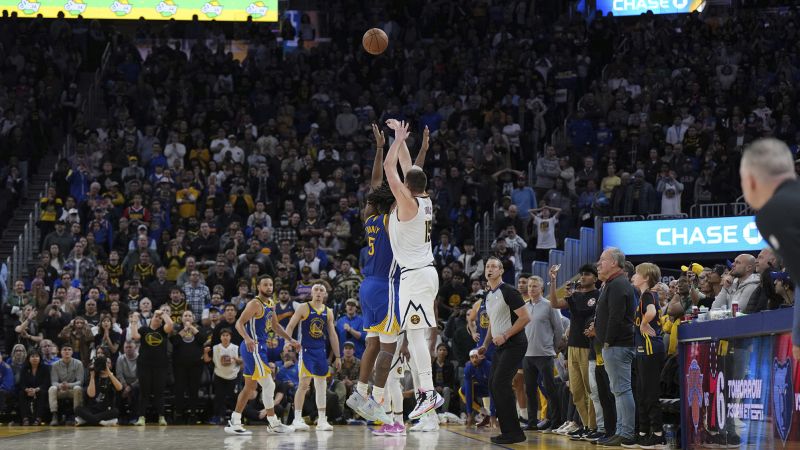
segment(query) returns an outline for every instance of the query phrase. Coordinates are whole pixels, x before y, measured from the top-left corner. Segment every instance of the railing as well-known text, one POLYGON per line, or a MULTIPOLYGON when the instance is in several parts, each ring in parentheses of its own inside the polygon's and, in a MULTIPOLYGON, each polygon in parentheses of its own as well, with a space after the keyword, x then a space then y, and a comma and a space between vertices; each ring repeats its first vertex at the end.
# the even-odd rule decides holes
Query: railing
POLYGON ((658 220, 679 219, 685 219, 689 217, 686 213, 681 213, 679 214, 651 214, 646 217, 646 220, 658 220))
POLYGON ((483 247, 479 249, 481 254, 486 255, 490 253, 492 243, 494 239, 493 223, 488 212, 486 212, 483 217, 483 221, 481 229, 482 235, 481 243, 483 247))
POLYGON ((693 205, 690 209, 690 216, 694 218, 699 217, 705 217, 709 218, 720 217, 724 217, 728 215, 730 204, 726 203, 714 203, 710 204, 699 204, 693 205))
POLYGON ((528 183, 527 185, 531 187, 535 186, 535 169, 536 165, 533 160, 528 162, 528 171, 527 175, 528 183))

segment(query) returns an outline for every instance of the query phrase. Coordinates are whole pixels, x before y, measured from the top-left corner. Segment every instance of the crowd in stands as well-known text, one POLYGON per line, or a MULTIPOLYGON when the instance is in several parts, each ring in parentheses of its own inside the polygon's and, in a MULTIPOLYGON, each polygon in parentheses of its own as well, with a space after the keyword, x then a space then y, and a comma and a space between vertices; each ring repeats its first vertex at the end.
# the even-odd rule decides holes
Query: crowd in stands
MULTIPOLYGON (((237 354, 242 338, 232 327, 262 274, 274 277, 276 303, 283 326, 317 281, 327 284, 344 358, 330 385, 327 417, 344 420, 353 416, 343 404, 353 387, 365 343, 357 296, 365 246, 360 211, 366 197, 376 147, 370 127, 392 117, 414 123, 410 146, 415 154, 425 126, 432 137, 425 165, 435 209, 432 243, 442 287, 437 299, 440 329, 433 379, 447 401, 442 412, 469 413, 489 363, 472 353, 480 317, 473 305, 484 296, 483 260, 472 239, 474 224, 486 211, 494 215, 492 253, 504 261, 504 278, 535 299, 546 294, 544 281, 522 277, 533 259, 547 260, 547 252, 599 215, 678 214, 698 203, 733 202, 738 196, 738 162, 743 146, 758 136, 778 136, 797 150, 800 143, 795 87, 799 74, 795 13, 766 18, 751 13, 717 22, 691 15, 668 19, 649 15, 630 19, 559 17, 556 10, 530 8, 531 1, 406 2, 399 6, 344 0, 324 4, 336 31, 329 43, 287 54, 268 26, 247 23, 228 30, 219 25, 142 25, 135 37, 86 21, 0 19, 3 75, 1 135, 4 195, 12 194, 38 154, 48 150, 54 120, 75 140, 74 154, 58 163, 41 204, 39 255, 25 279, 9 280, 2 307, 4 341, 0 405, 22 424, 75 422, 108 425, 118 423, 220 423, 232 405, 239 377, 237 354), (96 69, 105 42, 110 42, 110 61, 100 89, 106 111, 94 122, 81 111, 76 82, 79 68, 96 69), (361 33, 378 21, 392 43, 386 55, 375 58, 360 50, 361 33), (247 55, 241 62, 225 51, 224 40, 235 37, 249 40, 247 55), (565 144, 550 142, 551 133, 567 118, 565 144), (195 39, 187 50, 168 43, 168 37, 195 39), (157 38, 143 57, 136 38, 157 38), (460 380, 468 380, 466 403, 459 400, 460 380)), ((524 415, 538 427, 584 434, 614 432, 612 407, 621 421, 633 414, 590 385, 592 343, 583 333, 594 315, 571 304, 552 335, 560 344, 526 356, 525 369, 541 371, 537 356, 552 358, 559 377, 542 381, 550 415, 539 425, 534 405, 524 415)), ((672 286, 648 285, 660 314, 678 319, 691 304, 729 305, 735 296, 741 308, 782 306, 790 299, 788 282, 770 278, 772 270, 744 257, 736 261, 728 284, 725 266, 689 271, 672 286)), ((278 416, 288 415, 298 382, 297 352, 276 336, 270 343, 278 416)), ((593 292, 599 270, 587 265, 578 291, 593 292)), ((251 421, 265 419, 255 400, 244 414, 251 421)), ((314 401, 305 401, 304 416, 314 416, 314 401)), ((414 402, 409 380, 404 394, 414 402)))

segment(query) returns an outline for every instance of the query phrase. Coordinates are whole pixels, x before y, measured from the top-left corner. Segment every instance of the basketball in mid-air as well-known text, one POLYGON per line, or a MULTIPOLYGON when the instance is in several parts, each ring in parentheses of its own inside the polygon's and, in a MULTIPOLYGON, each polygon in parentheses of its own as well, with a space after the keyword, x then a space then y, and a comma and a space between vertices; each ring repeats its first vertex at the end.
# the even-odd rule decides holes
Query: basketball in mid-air
POLYGON ((373 55, 379 55, 383 53, 388 46, 388 37, 382 29, 378 28, 371 28, 365 32, 362 41, 363 48, 369 53, 373 55))

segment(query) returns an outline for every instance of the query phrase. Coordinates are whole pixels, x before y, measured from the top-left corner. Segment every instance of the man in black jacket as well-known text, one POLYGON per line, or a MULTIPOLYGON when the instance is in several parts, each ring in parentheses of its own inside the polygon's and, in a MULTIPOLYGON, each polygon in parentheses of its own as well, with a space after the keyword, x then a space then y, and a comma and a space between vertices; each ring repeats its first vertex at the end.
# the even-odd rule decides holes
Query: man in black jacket
MULTIPOLYGON (((787 270, 793 280, 800 280, 800 211, 797 207, 797 199, 800 194, 800 184, 797 180, 792 154, 787 145, 776 139, 761 139, 752 143, 745 151, 742 158, 740 170, 741 186, 746 202, 754 209, 758 211, 756 215, 756 224, 761 235, 783 260, 787 270)), ((794 358, 800 360, 800 307, 794 306, 794 320, 792 336, 794 358)), ((800 290, 795 289, 795 302, 800 294, 800 290)))
MULTIPOLYGON (((615 399, 617 416, 617 429, 613 436, 599 441, 598 445, 611 446, 630 445, 635 443, 634 427, 635 423, 635 407, 631 384, 631 369, 635 354, 634 345, 634 291, 624 272, 625 256, 618 248, 608 248, 601 255, 597 267, 599 279, 604 282, 596 308, 595 331, 597 340, 603 344, 602 355, 615 399)), ((612 430, 606 430, 608 434, 612 430)))

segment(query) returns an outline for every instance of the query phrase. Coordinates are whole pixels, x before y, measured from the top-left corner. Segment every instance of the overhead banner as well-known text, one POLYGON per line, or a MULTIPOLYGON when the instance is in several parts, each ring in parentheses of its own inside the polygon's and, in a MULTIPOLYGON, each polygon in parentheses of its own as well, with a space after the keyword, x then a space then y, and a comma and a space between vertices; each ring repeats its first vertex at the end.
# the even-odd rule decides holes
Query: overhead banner
POLYGON ((633 16, 643 14, 651 10, 655 15, 665 14, 671 14, 690 13, 698 10, 701 11, 705 5, 705 0, 596 0, 596 9, 604 15, 611 13, 615 16, 633 16))
POLYGON ((616 247, 620 249, 627 255, 650 255, 704 253, 749 252, 759 251, 767 246, 757 229, 754 216, 739 216, 704 219, 687 219, 617 222, 603 222, 603 248, 616 247))
POLYGON ((195 14, 199 20, 232 21, 247 21, 249 15, 253 21, 266 22, 278 22, 278 0, 101 0, 0 0, 0 9, 17 12, 19 17, 35 17, 39 14, 46 18, 54 18, 62 11, 67 18, 80 15, 87 19, 129 19, 136 20, 142 17, 148 20, 192 20, 195 14))

